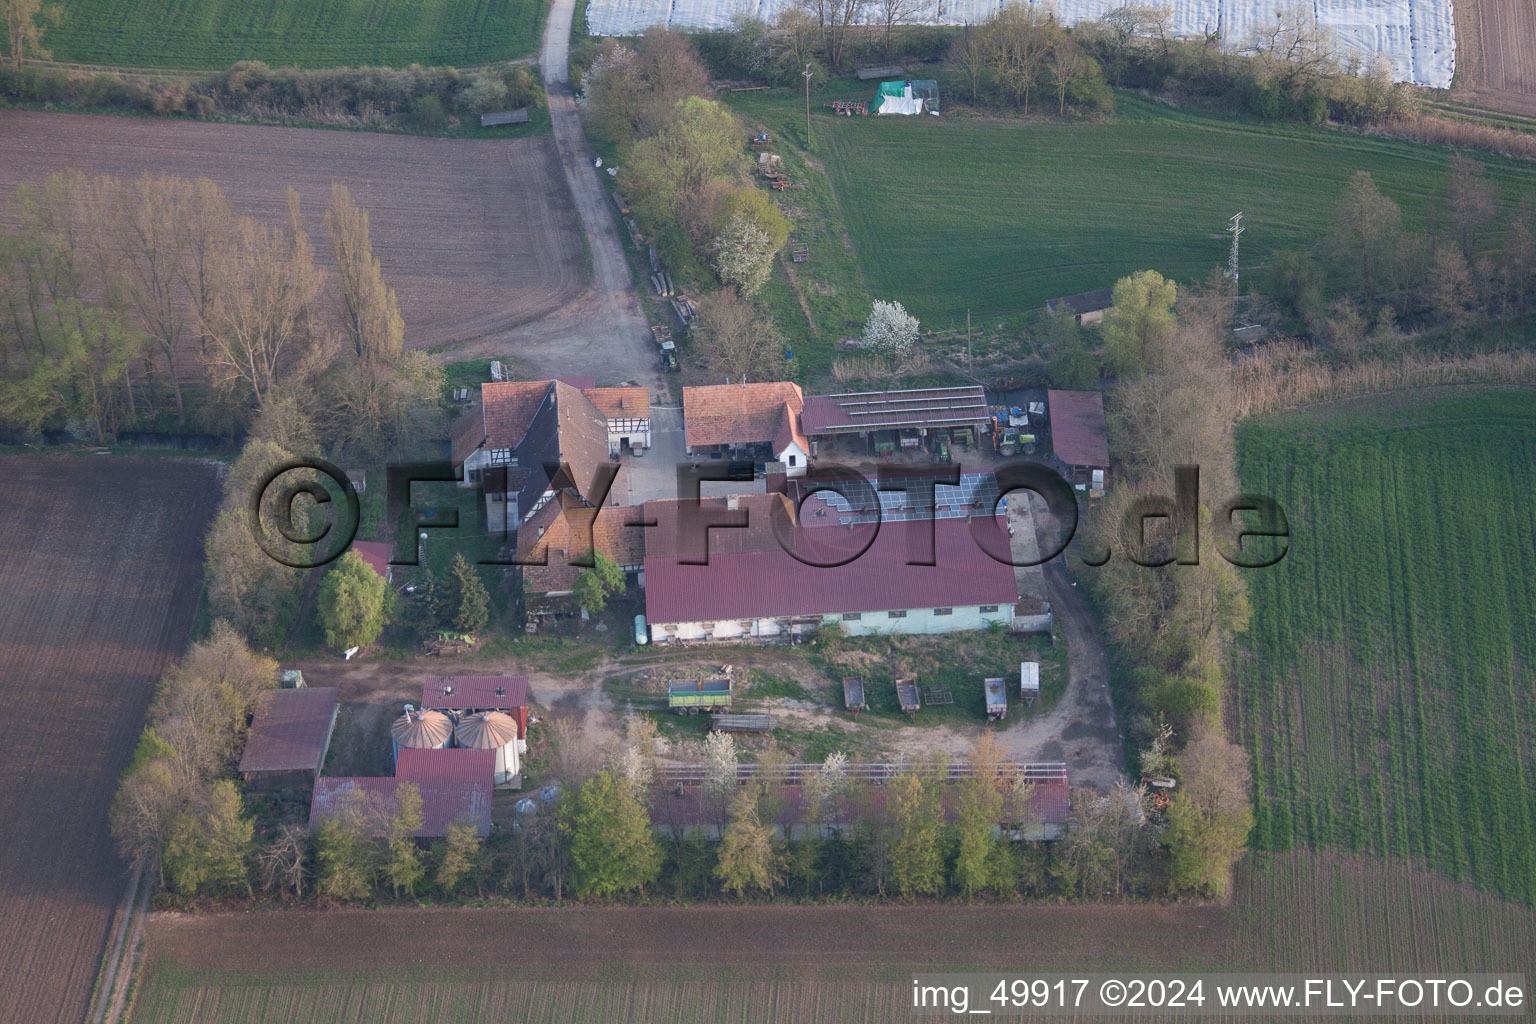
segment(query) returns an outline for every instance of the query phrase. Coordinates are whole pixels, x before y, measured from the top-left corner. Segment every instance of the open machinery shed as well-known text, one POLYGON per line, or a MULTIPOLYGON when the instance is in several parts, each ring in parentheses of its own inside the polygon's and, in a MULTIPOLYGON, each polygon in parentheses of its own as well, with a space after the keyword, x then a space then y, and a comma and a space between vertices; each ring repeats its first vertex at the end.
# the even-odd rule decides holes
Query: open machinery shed
POLYGON ((841 435, 867 435, 875 432, 906 429, 971 428, 979 434, 988 422, 989 410, 983 388, 978 385, 893 391, 841 393, 806 396, 800 421, 807 437, 825 438, 841 435))
POLYGON ((238 769, 250 792, 300 798, 310 790, 324 763, 337 717, 339 689, 332 687, 272 689, 262 694, 258 702, 238 769))

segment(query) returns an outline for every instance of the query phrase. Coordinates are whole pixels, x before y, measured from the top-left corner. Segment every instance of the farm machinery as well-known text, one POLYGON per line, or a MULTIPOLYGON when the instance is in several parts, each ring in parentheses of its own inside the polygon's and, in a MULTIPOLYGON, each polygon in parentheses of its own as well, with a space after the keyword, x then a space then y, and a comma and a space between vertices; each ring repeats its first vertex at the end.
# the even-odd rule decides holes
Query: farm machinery
POLYGON ((725 710, 730 708, 733 695, 732 679, 727 678, 673 681, 668 684, 668 707, 679 715, 686 714, 695 715, 703 711, 725 710))
POLYGON ((672 337, 670 325, 653 325, 650 329, 657 345, 663 370, 667 372, 677 372, 680 368, 677 355, 676 345, 672 337))

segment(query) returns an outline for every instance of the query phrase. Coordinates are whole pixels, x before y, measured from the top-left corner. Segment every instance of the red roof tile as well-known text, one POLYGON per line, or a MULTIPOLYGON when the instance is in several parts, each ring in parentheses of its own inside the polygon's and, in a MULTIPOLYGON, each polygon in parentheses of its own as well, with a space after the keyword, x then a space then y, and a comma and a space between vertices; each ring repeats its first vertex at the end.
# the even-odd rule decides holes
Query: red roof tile
POLYGON ((319 771, 330 739, 337 711, 339 690, 333 687, 314 688, 278 689, 263 693, 258 703, 238 770, 243 773, 304 770, 319 771))
POLYGON ((647 387, 582 388, 581 392, 606 419, 649 418, 649 393, 647 387))
POLYGON ((794 422, 790 429, 799 434, 798 420, 804 401, 800 387, 792 382, 762 382, 753 384, 736 384, 684 387, 683 397, 686 443, 690 446, 731 444, 772 443, 779 435, 787 410, 794 422))
POLYGON ((390 543, 380 542, 354 541, 350 549, 357 553, 381 577, 389 578, 389 562, 392 552, 390 543))
POLYGON ((525 592, 546 594, 570 592, 582 568, 570 563, 584 555, 589 545, 621 567, 640 566, 644 558, 645 530, 627 525, 642 518, 640 508, 608 506, 600 509, 551 501, 518 529, 518 560, 524 564, 522 568, 525 592), (544 565, 527 564, 543 559, 544 565))
POLYGON ((1053 448, 1059 458, 1069 466, 1110 467, 1102 392, 1048 390, 1050 432, 1053 448))

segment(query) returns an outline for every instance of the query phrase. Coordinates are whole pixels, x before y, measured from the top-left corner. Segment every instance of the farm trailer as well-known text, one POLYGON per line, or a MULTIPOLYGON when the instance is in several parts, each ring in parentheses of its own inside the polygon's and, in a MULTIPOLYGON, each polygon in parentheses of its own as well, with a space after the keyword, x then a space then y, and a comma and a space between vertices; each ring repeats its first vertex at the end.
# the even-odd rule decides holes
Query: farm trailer
POLYGON ((921 702, 916 680, 912 678, 895 680, 895 686, 900 707, 904 713, 913 714, 920 708, 921 702))
POLYGON ((1004 678, 1000 677, 984 678, 984 688, 987 720, 992 721, 1005 719, 1007 711, 1006 683, 1004 678))
POLYGON ((846 710, 856 713, 867 709, 864 692, 864 687, 862 679, 857 677, 846 677, 842 680, 846 710))
POLYGON ((730 679, 697 680, 675 681, 668 684, 668 708, 679 714, 698 714, 701 710, 728 709, 732 704, 733 685, 730 679))

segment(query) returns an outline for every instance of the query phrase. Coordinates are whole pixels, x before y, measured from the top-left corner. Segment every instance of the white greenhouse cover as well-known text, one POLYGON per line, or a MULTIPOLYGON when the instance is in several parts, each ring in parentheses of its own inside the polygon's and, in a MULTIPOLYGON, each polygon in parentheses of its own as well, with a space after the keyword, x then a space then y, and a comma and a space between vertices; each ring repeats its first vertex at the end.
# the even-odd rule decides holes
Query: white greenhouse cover
POLYGON ((902 96, 887 95, 883 97, 881 105, 874 113, 881 115, 917 115, 923 113, 924 101, 913 96, 911 85, 906 85, 902 96))
MULTIPOLYGON (((1392 62, 1395 79, 1437 88, 1449 88, 1455 64, 1455 27, 1451 0, 1312 0, 1318 23, 1331 31, 1340 54, 1368 59, 1380 52, 1392 62)), ((632 36, 655 24, 689 30, 725 29, 742 15, 770 22, 794 0, 590 0, 586 16, 590 33, 602 36, 632 36)), ((1273 22, 1277 11, 1290 5, 1269 0, 1164 0, 1173 11, 1173 31, 1179 36, 1200 36, 1210 29, 1218 32, 1225 46, 1240 50, 1249 42, 1256 27, 1273 22)), ((948 25, 975 24, 984 21, 1003 6, 1003 0, 939 0, 934 23, 948 25)), ((1053 10, 1065 25, 1098 18, 1127 0, 1025 0, 1043 9, 1053 10)))

